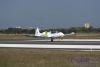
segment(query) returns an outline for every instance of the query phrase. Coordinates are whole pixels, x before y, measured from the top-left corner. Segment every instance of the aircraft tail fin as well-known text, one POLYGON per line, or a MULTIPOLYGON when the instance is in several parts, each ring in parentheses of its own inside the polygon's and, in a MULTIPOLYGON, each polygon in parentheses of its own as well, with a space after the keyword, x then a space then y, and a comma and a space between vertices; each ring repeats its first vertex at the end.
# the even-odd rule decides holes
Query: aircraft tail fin
POLYGON ((40 33, 39 28, 36 28, 35 32, 35 36, 40 36, 40 33))

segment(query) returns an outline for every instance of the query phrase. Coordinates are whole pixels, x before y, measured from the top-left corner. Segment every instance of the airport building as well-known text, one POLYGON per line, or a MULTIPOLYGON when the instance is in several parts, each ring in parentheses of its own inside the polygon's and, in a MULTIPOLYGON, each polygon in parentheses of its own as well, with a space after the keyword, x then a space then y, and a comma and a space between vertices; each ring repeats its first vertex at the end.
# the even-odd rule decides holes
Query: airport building
POLYGON ((23 27, 20 26, 15 27, 19 29, 23 27))

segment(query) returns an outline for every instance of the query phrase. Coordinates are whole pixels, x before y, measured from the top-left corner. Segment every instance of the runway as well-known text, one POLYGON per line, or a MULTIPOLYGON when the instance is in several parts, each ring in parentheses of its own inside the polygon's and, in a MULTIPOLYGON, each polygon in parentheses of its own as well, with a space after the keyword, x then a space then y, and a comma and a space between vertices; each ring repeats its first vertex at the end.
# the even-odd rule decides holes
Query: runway
POLYGON ((53 49, 57 48, 55 49, 64 49, 72 51, 72 50, 77 51, 75 50, 82 51, 100 51, 100 40, 96 39, 95 40, 91 39, 92 40, 80 39, 72 39, 64 40, 66 39, 62 40, 55 40, 54 42, 50 42, 50 40, 5 40, 7 41, 4 40, 0 41, 0 47, 5 47, 9 48, 7 47, 14 48, 48 48, 46 49, 50 48, 51 49, 52 48, 53 49))
POLYGON ((57 39, 53 41, 55 42, 50 42, 50 40, 4 40, 0 41, 0 44, 44 44, 45 46, 45 44, 58 45, 100 45, 100 40, 98 39, 93 40, 92 38, 91 40, 85 39, 71 39, 57 40, 57 39))

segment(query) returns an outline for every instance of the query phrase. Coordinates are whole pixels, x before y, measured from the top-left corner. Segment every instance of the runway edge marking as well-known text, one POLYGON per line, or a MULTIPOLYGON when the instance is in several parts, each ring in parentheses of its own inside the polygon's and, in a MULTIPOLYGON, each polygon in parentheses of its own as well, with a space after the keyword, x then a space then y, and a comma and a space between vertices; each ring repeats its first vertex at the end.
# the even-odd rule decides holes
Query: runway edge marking
POLYGON ((18 48, 63 48, 76 49, 100 49, 100 45, 54 45, 46 44, 48 45, 38 44, 0 44, 0 47, 10 47, 15 48, 13 47, 18 48))

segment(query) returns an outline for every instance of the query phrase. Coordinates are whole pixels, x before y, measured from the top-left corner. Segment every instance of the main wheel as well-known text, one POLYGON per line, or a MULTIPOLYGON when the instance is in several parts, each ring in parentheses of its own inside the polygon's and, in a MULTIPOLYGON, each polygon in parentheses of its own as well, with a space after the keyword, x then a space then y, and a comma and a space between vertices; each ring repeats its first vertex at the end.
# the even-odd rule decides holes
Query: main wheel
POLYGON ((51 42, 53 42, 53 38, 51 38, 51 42))

